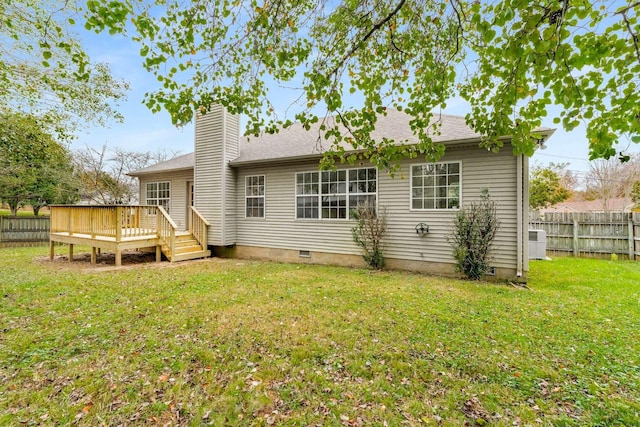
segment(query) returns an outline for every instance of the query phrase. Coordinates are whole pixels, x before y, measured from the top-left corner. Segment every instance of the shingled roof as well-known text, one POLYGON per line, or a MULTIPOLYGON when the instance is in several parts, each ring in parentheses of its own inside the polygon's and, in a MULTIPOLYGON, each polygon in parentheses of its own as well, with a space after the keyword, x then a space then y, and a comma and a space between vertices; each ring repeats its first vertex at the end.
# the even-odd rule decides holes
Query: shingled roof
POLYGON ((184 170, 193 169, 195 162, 195 157, 193 152, 187 154, 178 156, 166 161, 160 162, 151 166, 128 173, 131 176, 136 176, 162 172, 184 170))
MULTIPOLYGON (((322 123, 317 122, 307 131, 300 123, 296 123, 276 134, 266 134, 256 137, 241 137, 240 144, 240 155, 229 163, 233 166, 237 166, 274 161, 291 161, 315 158, 319 158, 330 146, 329 142, 321 138, 320 127, 322 123)), ((418 144, 418 139, 413 133, 410 126, 411 115, 392 109, 386 109, 386 115, 379 116, 376 126, 370 137, 375 140, 381 140, 385 137, 393 140, 398 144, 418 144)), ((430 136, 435 143, 453 144, 468 142, 479 142, 481 135, 473 131, 466 123, 464 117, 444 114, 435 114, 431 122, 438 122, 437 132, 432 131, 430 136)), ((193 168, 195 161, 194 154, 190 153, 131 173, 130 175, 135 176, 164 171, 170 171, 193 168)), ((325 121, 326 126, 333 126, 335 122, 333 117, 328 117, 325 121)), ((354 150, 344 142, 343 147, 349 151, 354 150)), ((551 131, 551 129, 545 128, 540 130, 546 130, 551 131)), ((347 130, 342 130, 346 134, 347 130)))
MULTIPOLYGON (((276 134, 264 134, 258 137, 241 138, 239 157, 230 162, 232 166, 274 160, 292 160, 309 157, 318 157, 330 147, 330 143, 321 138, 321 121, 312 125, 308 131, 299 123, 295 123, 288 128, 276 134)), ((372 140, 381 140, 385 137, 393 140, 398 144, 418 144, 418 139, 413 133, 410 126, 411 115, 392 109, 386 109, 387 114, 379 116, 374 130, 371 134, 372 140)), ((432 122, 440 122, 439 132, 431 135, 434 143, 460 141, 479 140, 480 136, 467 126, 464 117, 449 115, 434 115, 432 122)), ((331 127, 335 125, 334 117, 328 117, 325 121, 326 126, 331 127)), ((342 146, 348 151, 354 149, 343 141, 342 146)), ((347 135, 347 129, 340 125, 343 134, 347 135)))

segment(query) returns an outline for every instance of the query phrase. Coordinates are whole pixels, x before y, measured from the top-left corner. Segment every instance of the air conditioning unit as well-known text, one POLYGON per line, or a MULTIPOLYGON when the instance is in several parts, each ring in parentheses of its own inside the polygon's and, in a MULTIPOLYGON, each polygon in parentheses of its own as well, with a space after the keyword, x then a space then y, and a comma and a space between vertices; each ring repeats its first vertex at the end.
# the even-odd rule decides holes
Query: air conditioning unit
POLYGON ((546 230, 529 230, 529 259, 546 259, 546 230))

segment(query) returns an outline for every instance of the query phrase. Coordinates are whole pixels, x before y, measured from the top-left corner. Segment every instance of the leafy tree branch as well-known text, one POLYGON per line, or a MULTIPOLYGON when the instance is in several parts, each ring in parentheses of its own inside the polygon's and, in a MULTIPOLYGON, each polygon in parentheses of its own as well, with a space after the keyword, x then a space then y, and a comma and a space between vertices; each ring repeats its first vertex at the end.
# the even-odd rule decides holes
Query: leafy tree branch
POLYGON ((501 136, 512 136, 514 153, 532 155, 538 135, 536 130, 554 106, 561 107, 554 121, 569 131, 585 122, 591 158, 608 158, 616 154, 613 145, 621 135, 640 136, 640 57, 637 39, 639 2, 627 3, 621 8, 605 3, 565 0, 536 3, 508 0, 492 2, 433 0, 347 0, 337 5, 321 0, 263 2, 258 0, 230 2, 160 0, 152 5, 141 0, 109 2, 109 7, 92 0, 82 9, 87 29, 129 34, 140 43, 143 64, 159 81, 158 91, 147 94, 145 102, 152 111, 167 110, 175 124, 184 124, 216 102, 247 117, 247 133, 275 132, 297 120, 308 128, 330 114, 339 120, 322 122, 322 138, 332 144, 323 164, 330 167, 335 160, 354 161, 343 142, 351 145, 380 167, 392 169, 400 158, 419 156, 433 161, 442 155, 445 147, 432 142, 438 131, 437 115, 453 97, 460 97, 472 106, 466 122, 484 137, 482 145, 495 151, 502 148, 501 136), (396 141, 371 139, 378 118, 389 107, 409 113, 417 144, 401 148, 396 141), (284 110, 291 112, 283 118, 277 113, 284 110), (291 102, 283 108, 287 96, 291 102))
POLYGON ((41 123, 62 138, 71 138, 76 130, 91 123, 103 125, 114 120, 121 120, 122 116, 117 111, 118 102, 124 99, 129 86, 126 82, 113 78, 107 64, 92 63, 73 31, 80 11, 73 1, 58 2, 50 1, 17 0, 3 3, 0 7, 0 100, 4 111, 14 111, 38 116, 41 123))

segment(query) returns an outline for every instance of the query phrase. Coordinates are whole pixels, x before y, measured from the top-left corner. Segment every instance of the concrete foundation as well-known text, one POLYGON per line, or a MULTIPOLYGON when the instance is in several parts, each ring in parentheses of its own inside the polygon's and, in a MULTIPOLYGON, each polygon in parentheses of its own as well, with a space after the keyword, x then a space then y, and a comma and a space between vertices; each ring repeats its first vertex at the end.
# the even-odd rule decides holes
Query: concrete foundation
MULTIPOLYGON (((329 265, 362 268, 367 266, 360 255, 328 253, 311 251, 305 252, 295 250, 235 245, 231 247, 213 247, 212 253, 219 257, 230 258, 249 259, 293 263, 329 265)), ((459 278, 464 277, 455 271, 455 267, 453 263, 448 264, 444 263, 385 258, 385 269, 392 270, 400 270, 442 276, 459 278)), ((485 276, 485 280, 508 280, 520 282, 526 282, 526 275, 517 278, 515 269, 495 268, 494 274, 485 276)))

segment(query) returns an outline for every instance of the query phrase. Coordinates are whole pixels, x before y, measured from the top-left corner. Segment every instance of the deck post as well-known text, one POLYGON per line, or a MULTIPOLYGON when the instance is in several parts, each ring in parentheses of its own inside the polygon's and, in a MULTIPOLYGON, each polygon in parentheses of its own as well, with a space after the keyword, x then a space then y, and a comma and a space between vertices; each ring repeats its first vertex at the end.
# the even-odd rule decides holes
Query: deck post
POLYGON ((73 226, 72 213, 72 209, 71 207, 67 207, 68 221, 68 235, 71 236, 73 235, 73 226))
POLYGON ((91 264, 96 264, 96 247, 92 247, 91 258, 91 264))
POLYGON ((161 236, 161 213, 156 210, 156 235, 159 239, 161 236))
POLYGON ((206 252, 208 245, 208 226, 204 223, 201 222, 201 231, 202 241, 201 243, 203 248, 206 252))
POLYGON ((170 234, 170 246, 171 258, 173 259, 175 255, 175 244, 176 238, 175 234, 175 230, 172 226, 170 234))
POLYGON ((158 245, 156 247, 156 262, 161 262, 161 247, 162 246, 158 245))
POLYGON ((116 242, 121 242, 122 236, 122 206, 116 206, 116 242))
POLYGON ((55 242, 52 240, 50 240, 49 256, 51 261, 53 261, 55 253, 54 244, 55 242))
POLYGON ((72 262, 73 260, 74 245, 73 244, 69 244, 69 262, 72 262))
POLYGON ((122 250, 120 249, 116 249, 115 258, 115 265, 117 266, 121 266, 122 260, 122 250))

